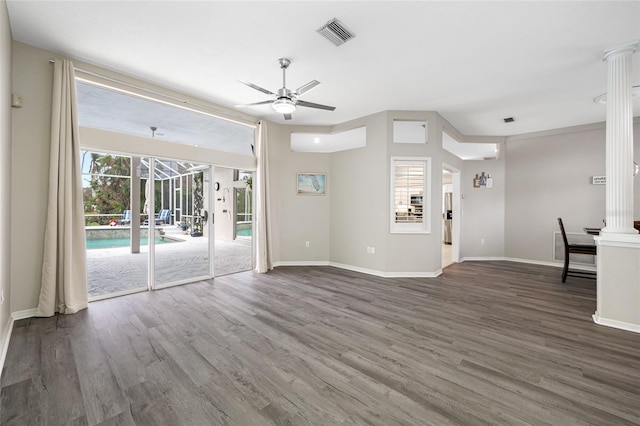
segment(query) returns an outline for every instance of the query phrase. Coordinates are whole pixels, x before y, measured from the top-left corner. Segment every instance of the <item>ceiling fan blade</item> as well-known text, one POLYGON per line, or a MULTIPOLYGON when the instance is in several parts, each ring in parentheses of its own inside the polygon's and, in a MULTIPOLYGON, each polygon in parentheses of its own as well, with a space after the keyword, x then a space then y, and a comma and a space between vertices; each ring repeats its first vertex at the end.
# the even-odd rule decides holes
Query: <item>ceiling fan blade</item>
POLYGON ((249 82, 241 80, 238 81, 254 89, 269 95, 275 95, 274 93, 268 90, 249 82))
POLYGON ((335 107, 309 102, 302 100, 298 100, 295 105, 306 107, 320 109, 332 111, 336 110, 335 109, 335 107))
POLYGON ((259 105, 270 104, 274 102, 274 100, 268 100, 266 101, 261 101, 247 104, 235 105, 235 107, 239 108, 252 106, 259 105))
POLYGON ((292 115, 290 114, 283 114, 285 120, 290 120, 292 119, 292 115))
POLYGON ((295 92, 297 95, 301 95, 309 91, 314 88, 321 83, 317 80, 313 80, 308 83, 298 88, 295 92))

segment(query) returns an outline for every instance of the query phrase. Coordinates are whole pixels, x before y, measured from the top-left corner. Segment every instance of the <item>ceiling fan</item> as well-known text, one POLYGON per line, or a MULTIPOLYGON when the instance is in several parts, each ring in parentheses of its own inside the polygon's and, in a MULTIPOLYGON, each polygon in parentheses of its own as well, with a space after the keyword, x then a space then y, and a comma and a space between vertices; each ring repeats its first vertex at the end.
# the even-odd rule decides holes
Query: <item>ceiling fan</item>
POLYGON ((331 111, 335 110, 335 107, 310 102, 298 99, 300 96, 314 88, 321 83, 317 80, 313 80, 293 91, 289 90, 286 86, 286 70, 292 61, 286 58, 279 58, 278 62, 283 73, 283 86, 275 93, 249 82, 240 80, 240 82, 254 89, 269 95, 273 95, 275 99, 263 101, 242 105, 237 105, 237 107, 255 106, 256 105, 271 104, 275 111, 284 115, 285 120, 289 120, 292 118, 291 114, 295 111, 297 106, 327 110, 331 111))

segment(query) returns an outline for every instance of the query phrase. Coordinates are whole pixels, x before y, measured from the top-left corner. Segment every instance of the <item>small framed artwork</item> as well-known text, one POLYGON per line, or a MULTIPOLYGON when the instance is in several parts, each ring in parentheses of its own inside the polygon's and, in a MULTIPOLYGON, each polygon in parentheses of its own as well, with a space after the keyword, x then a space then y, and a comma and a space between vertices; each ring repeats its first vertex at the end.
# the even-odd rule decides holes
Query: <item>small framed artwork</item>
POLYGON ((297 195, 326 195, 326 173, 297 173, 297 195))

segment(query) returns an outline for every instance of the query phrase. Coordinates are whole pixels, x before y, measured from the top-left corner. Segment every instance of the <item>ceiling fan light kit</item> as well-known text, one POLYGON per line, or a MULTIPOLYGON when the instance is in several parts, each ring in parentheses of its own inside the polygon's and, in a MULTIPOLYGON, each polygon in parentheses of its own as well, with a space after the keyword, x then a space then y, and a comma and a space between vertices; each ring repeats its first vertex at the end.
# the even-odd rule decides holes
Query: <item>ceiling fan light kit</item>
POLYGON ((273 102, 272 106, 275 111, 282 114, 290 114, 295 111, 296 107, 294 102, 286 98, 280 98, 273 102))
POLYGON ((249 82, 240 80, 240 82, 254 89, 266 94, 274 96, 272 100, 261 101, 244 105, 238 105, 238 107, 262 105, 267 104, 271 104, 273 109, 277 112, 283 114, 285 120, 289 120, 292 118, 291 114, 296 110, 297 106, 333 111, 335 107, 299 100, 300 96, 314 88, 321 83, 317 80, 313 80, 294 91, 289 90, 286 86, 286 70, 292 61, 286 58, 279 58, 278 62, 283 73, 283 86, 279 89, 275 93, 249 82))

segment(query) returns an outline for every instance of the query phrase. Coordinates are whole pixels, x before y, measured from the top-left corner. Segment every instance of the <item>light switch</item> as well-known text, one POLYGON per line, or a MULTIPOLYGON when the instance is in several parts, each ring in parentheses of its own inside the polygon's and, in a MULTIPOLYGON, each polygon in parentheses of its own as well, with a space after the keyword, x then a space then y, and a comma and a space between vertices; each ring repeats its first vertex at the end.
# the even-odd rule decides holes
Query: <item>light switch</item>
POLYGON ((23 97, 17 94, 12 94, 12 107, 17 108, 22 108, 23 104, 23 97))

